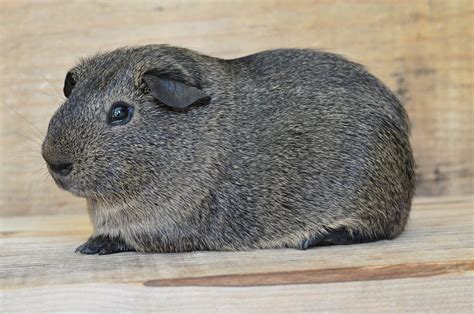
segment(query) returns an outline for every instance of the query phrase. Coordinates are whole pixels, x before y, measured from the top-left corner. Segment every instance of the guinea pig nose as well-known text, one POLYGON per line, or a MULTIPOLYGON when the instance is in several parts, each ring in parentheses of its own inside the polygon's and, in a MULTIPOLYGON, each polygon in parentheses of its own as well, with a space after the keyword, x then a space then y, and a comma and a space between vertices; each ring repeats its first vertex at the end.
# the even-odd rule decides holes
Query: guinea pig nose
POLYGON ((56 164, 48 163, 51 170, 56 173, 62 176, 66 176, 71 172, 73 167, 72 163, 60 163, 56 164))

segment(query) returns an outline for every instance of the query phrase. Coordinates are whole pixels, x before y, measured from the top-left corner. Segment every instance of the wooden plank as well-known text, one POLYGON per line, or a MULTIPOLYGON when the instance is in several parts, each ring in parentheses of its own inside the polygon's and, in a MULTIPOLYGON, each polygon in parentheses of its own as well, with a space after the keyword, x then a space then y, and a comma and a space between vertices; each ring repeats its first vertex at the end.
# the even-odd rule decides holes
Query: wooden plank
POLYGON ((26 288, 18 290, 7 291, 2 294, 1 306, 4 312, 42 312, 95 312, 106 313, 110 312, 139 313, 159 312, 164 313, 266 313, 349 312, 353 313, 416 312, 473 313, 472 276, 455 275, 433 278, 417 278, 379 281, 301 285, 254 287, 171 287, 153 288, 136 285, 110 284, 94 284, 45 287, 34 289, 26 288))
POLYGON ((397 264, 381 266, 334 268, 313 270, 276 272, 236 275, 227 275, 165 279, 152 280, 144 282, 144 286, 157 287, 165 287, 170 286, 174 287, 185 286, 262 286, 301 284, 342 282, 365 281, 407 278, 428 277, 456 273, 464 273, 474 271, 474 261, 471 260, 467 261, 460 261, 436 263, 397 264))
POLYGON ((395 240, 347 246, 322 247, 301 251, 291 249, 277 250, 259 250, 240 252, 198 252, 178 254, 146 254, 128 253, 100 256, 90 256, 75 254, 73 249, 88 237, 91 229, 86 215, 17 217, 3 218, 0 225, 0 264, 1 308, 10 311, 21 311, 31 308, 47 311, 63 311, 73 309, 77 311, 154 311, 206 312, 213 311, 274 311, 289 312, 343 310, 364 311, 440 311, 469 312, 473 305, 474 230, 473 225, 474 196, 458 198, 417 199, 406 231, 395 240))
POLYGON ((222 1, 174 0, 152 1, 47 1, 3 0, 0 4, 0 93, 2 113, 0 117, 0 207, 2 215, 17 215, 83 212, 84 201, 59 190, 48 176, 39 152, 39 145, 51 115, 62 101, 61 88, 66 71, 81 56, 121 46, 154 43, 167 43, 191 48, 216 56, 230 58, 272 48, 287 47, 302 47, 319 48, 337 52, 365 65, 392 88, 405 103, 413 124, 412 140, 417 164, 418 186, 417 193, 422 196, 472 194, 474 170, 473 159, 474 128, 473 117, 473 82, 474 4, 471 0, 453 1, 406 0, 400 1, 316 1, 306 0, 222 1), (39 131, 35 131, 20 115, 32 122, 39 131))

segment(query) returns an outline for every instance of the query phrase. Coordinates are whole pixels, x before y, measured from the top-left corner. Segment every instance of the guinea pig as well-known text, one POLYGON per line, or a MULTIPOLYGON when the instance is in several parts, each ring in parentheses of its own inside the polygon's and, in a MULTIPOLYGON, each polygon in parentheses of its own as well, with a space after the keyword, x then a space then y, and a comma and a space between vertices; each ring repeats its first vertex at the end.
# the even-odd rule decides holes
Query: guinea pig
POLYGON ((87 200, 89 214, 94 228, 93 235, 75 251, 85 254, 106 254, 129 251, 146 252, 184 252, 200 250, 220 251, 277 248, 305 249, 320 245, 360 243, 393 238, 402 232, 408 218, 415 185, 414 162, 409 140, 409 123, 405 110, 395 95, 379 80, 359 65, 334 54, 310 49, 277 49, 228 60, 211 57, 186 49, 163 45, 120 48, 83 59, 67 73, 64 85, 65 101, 51 119, 41 151, 52 177, 59 187, 87 200))

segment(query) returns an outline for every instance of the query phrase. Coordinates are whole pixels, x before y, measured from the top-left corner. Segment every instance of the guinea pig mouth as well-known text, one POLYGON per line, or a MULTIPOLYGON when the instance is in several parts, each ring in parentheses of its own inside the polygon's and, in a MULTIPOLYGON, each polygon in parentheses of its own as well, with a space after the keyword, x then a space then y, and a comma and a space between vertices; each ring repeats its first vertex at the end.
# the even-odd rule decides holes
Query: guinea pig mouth
POLYGON ((68 192, 78 197, 87 197, 89 194, 85 191, 84 190, 77 187, 73 184, 69 182, 66 182, 60 179, 55 179, 55 181, 59 188, 68 192))
POLYGON ((53 173, 51 173, 51 175, 56 184, 59 188, 68 192, 69 192, 75 196, 80 197, 87 197, 88 193, 76 185, 73 178, 67 177, 59 176, 53 173))
POLYGON ((67 191, 68 188, 66 183, 60 179, 56 177, 54 175, 52 176, 57 186, 62 189, 67 191))
POLYGON ((70 181, 62 177, 58 176, 53 173, 51 173, 51 175, 57 186, 62 189, 66 191, 69 191, 70 189, 70 183, 66 181, 70 181))

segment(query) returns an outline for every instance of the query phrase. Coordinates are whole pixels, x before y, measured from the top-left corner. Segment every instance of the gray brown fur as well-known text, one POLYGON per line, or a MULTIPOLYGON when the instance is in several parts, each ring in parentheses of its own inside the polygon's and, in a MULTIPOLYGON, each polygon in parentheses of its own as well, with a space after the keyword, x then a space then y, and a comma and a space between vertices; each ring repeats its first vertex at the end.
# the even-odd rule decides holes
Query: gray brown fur
POLYGON ((109 253, 131 250, 143 252, 180 252, 198 250, 241 250, 257 248, 307 247, 320 244, 363 242, 394 238, 402 232, 407 221, 414 191, 414 163, 409 142, 409 124, 404 108, 393 93, 360 65, 334 54, 306 49, 278 49, 231 60, 213 58, 185 49, 161 45, 118 49, 83 60, 70 71, 77 83, 68 99, 52 117, 42 153, 49 162, 73 161, 74 169, 65 179, 53 176, 62 188, 87 199, 94 232, 90 240, 77 249, 83 253, 109 253), (152 97, 142 75, 151 70, 168 74, 180 81, 199 88, 209 96, 209 103, 192 105, 183 111, 169 108, 152 97), (112 127, 105 122, 108 109, 116 101, 125 101, 135 107, 134 117, 127 125, 112 127))

